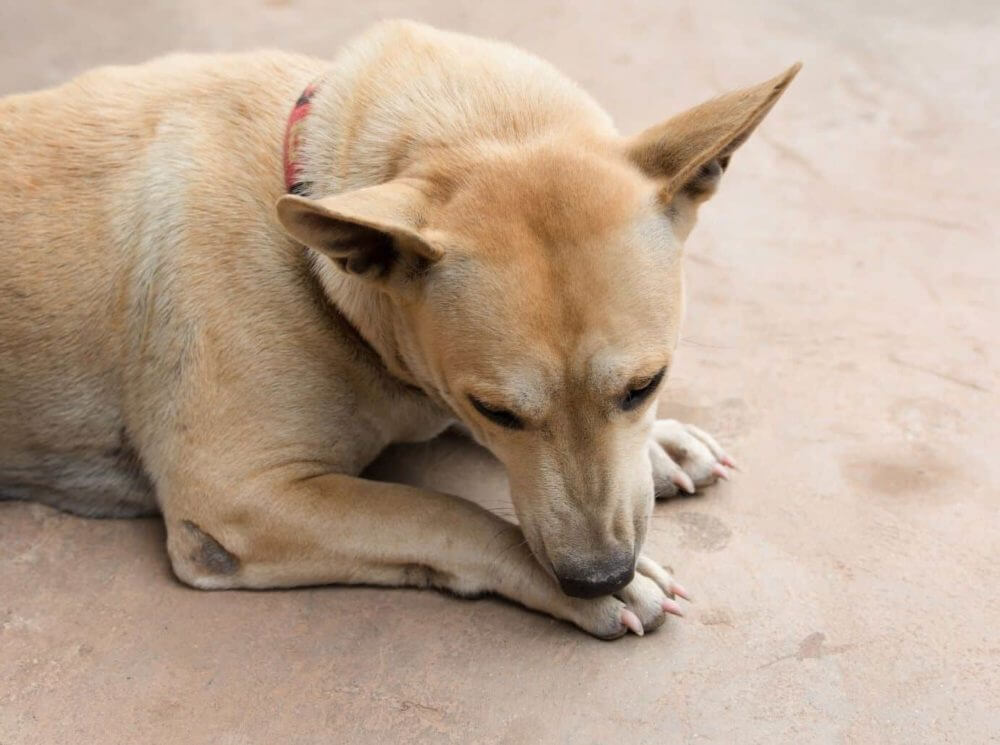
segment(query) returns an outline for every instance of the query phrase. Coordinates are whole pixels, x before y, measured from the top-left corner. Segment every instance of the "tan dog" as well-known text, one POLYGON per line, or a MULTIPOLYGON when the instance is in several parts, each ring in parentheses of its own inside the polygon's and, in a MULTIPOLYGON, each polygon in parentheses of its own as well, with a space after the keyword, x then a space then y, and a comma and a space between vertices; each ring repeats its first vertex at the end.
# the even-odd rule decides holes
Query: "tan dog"
POLYGON ((382 23, 348 46, 332 64, 293 55, 171 56, 141 66, 98 69, 56 89, 0 100, 0 147, 6 172, 0 186, 3 268, 0 274, 0 494, 36 500, 85 515, 123 516, 162 511, 172 567, 180 579, 198 588, 260 588, 326 583, 435 586, 463 595, 498 593, 608 638, 658 627, 682 591, 661 566, 640 553, 654 497, 693 489, 724 475, 727 458, 711 438, 693 427, 655 419, 656 399, 676 346, 683 308, 682 243, 734 150, 760 122, 798 70, 704 104, 632 138, 622 138, 597 104, 549 65, 514 48, 405 22, 382 23), (457 420, 507 466, 519 528, 458 497, 357 477, 388 443, 430 439, 457 420), (311 83, 291 132, 290 162, 283 164, 282 143, 290 107, 311 83), (286 195, 286 165, 300 195, 286 195))

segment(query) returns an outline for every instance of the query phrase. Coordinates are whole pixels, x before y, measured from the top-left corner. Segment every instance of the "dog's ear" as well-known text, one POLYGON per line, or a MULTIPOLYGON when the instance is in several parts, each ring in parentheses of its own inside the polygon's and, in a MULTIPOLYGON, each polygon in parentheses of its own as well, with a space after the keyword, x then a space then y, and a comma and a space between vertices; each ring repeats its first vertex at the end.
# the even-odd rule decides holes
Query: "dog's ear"
POLYGON ((278 200, 276 207, 278 218, 285 229, 295 240, 328 256, 344 271, 384 285, 403 283, 420 275, 425 269, 443 256, 443 251, 420 232, 425 220, 426 198, 419 184, 404 180, 398 180, 315 200, 295 195, 285 195, 278 200))
POLYGON ((731 92, 706 102, 644 131, 628 143, 628 157, 646 174, 662 182, 660 198, 665 206, 671 206, 680 198, 686 198, 686 204, 693 207, 713 194, 733 152, 747 139, 782 94, 802 66, 799 62, 785 72, 759 85, 731 92))

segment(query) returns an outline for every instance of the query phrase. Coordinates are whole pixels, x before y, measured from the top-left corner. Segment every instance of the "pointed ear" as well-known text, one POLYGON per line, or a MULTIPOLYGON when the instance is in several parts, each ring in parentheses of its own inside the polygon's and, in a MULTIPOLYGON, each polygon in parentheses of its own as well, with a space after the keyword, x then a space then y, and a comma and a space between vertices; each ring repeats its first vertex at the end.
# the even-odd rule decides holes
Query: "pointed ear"
POLYGON ((284 228, 295 240, 328 256, 344 271, 382 284, 397 283, 414 278, 443 256, 442 250, 421 234, 427 202, 424 192, 414 182, 399 180, 315 200, 295 195, 283 195, 276 204, 278 218, 284 228))
POLYGON ((756 86, 728 93, 693 108, 639 134, 628 145, 628 156, 644 173, 664 183, 659 197, 665 205, 671 205, 677 196, 686 196, 696 205, 713 194, 732 154, 745 141, 766 115, 798 72, 802 64, 797 63, 782 74, 756 86))

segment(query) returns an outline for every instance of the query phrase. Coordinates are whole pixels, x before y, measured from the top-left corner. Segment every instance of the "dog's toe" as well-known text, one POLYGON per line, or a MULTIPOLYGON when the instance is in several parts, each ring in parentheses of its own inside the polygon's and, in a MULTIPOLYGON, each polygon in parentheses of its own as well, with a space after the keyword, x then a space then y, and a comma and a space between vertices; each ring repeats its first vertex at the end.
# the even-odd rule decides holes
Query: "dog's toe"
POLYGON ((626 604, 627 608, 635 614, 641 623, 644 632, 652 631, 662 625, 665 620, 665 612, 669 611, 663 606, 674 602, 667 597, 657 583, 641 573, 637 573, 631 583, 620 591, 619 596, 626 604))
POLYGON ((727 467, 735 467, 735 462, 710 435, 692 425, 683 424, 675 420, 658 420, 654 425, 649 450, 657 498, 670 497, 682 492, 692 494, 699 488, 711 485, 720 479, 726 480, 730 477, 727 467))

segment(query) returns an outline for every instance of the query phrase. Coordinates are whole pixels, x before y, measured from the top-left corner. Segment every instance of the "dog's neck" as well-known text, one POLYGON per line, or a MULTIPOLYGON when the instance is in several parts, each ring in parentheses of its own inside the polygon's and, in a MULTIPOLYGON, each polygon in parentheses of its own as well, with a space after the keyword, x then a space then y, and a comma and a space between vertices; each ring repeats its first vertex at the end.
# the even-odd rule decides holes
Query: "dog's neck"
POLYGON ((440 399, 419 373, 420 364, 404 327, 398 308, 391 298, 367 282, 340 271, 328 258, 308 248, 312 270, 319 280, 325 294, 363 339, 376 353, 389 373, 406 384, 420 389, 436 400, 440 399))
MULTIPOLYGON (((440 404, 447 406, 430 384, 420 356, 403 323, 398 307, 390 297, 369 282, 340 271, 328 258, 308 248, 310 256, 311 269, 318 278, 326 295, 367 344, 376 352, 388 372, 406 384, 419 388, 440 404)), ((330 150, 343 151, 345 144, 338 134, 343 125, 335 118, 329 91, 336 86, 327 85, 324 75, 305 88, 293 106, 287 124, 284 142, 284 172, 286 187, 289 192, 315 198, 352 188, 360 188, 370 183, 354 183, 331 168, 330 150)), ((385 180, 385 174, 380 174, 374 181, 385 180)))

